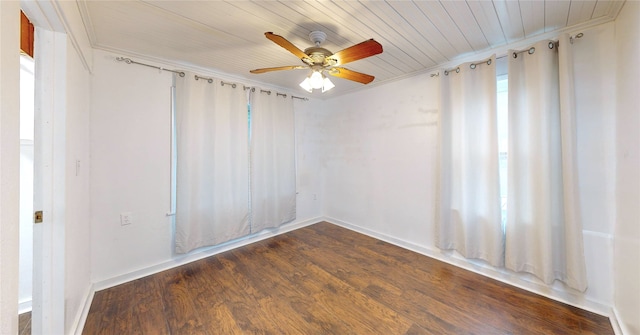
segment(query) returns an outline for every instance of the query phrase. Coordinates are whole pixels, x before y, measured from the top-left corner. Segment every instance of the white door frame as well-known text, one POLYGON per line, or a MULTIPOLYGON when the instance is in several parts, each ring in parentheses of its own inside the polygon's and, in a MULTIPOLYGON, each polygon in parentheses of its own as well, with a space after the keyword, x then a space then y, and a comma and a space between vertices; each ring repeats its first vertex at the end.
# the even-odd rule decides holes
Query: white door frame
POLYGON ((66 34, 36 28, 35 55, 35 99, 34 118, 35 122, 34 143, 34 210, 42 210, 44 218, 42 223, 34 225, 34 260, 32 314, 32 329, 35 334, 63 334, 65 327, 65 216, 65 149, 66 145, 65 141, 66 57, 66 34))
POLYGON ((35 66, 35 93, 34 116, 35 121, 34 142, 34 210, 42 210, 44 214, 43 222, 34 226, 34 261, 32 315, 32 333, 37 334, 65 334, 65 206, 66 117, 66 87, 67 37, 54 3, 46 1, 22 1, 20 6, 35 26, 34 54, 35 66))

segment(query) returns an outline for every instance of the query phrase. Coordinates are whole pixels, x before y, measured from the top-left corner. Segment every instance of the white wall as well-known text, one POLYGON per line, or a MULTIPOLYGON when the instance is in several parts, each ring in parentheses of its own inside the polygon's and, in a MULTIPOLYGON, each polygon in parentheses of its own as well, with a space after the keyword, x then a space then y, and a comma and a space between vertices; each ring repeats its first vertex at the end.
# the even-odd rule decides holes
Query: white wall
POLYGON ((66 186, 65 209, 66 213, 65 232, 65 332, 69 333, 75 329, 90 291, 91 285, 91 258, 89 201, 90 195, 89 121, 90 111, 90 74, 84 67, 72 43, 68 42, 67 47, 66 77, 67 81, 66 116, 66 161, 65 168, 66 186))
POLYGON ((17 33, 19 25, 19 3, 15 1, 0 1, 0 334, 16 334, 18 327, 18 283, 19 197, 19 69, 19 34, 17 33))
POLYGON ((439 79, 425 74, 367 90, 331 99, 325 103, 324 148, 322 169, 324 176, 325 200, 324 205, 325 215, 418 245, 432 245, 433 235, 432 223, 435 181, 439 79))
POLYGON ((616 42, 615 53, 617 62, 616 155, 616 197, 617 205, 614 247, 614 298, 615 308, 627 335, 640 335, 640 67, 638 63, 640 52, 640 3, 635 1, 627 1, 616 21, 616 42))
MULTIPOLYGON (((170 144, 171 136, 170 101, 171 73, 115 61, 116 56, 123 56, 96 50, 93 57, 94 67, 91 85, 91 173, 92 278, 94 282, 112 281, 121 275, 123 280, 132 273, 148 273, 182 261, 189 256, 173 255, 172 219, 165 214, 170 211, 170 144), (120 226, 120 216, 121 212, 132 212, 133 221, 132 225, 120 226)), ((315 154, 318 138, 317 113, 318 101, 306 102, 295 100, 298 180, 297 223, 319 217, 322 195, 316 173, 319 158, 315 154)), ((164 64, 163 68, 181 68, 164 64)), ((141 59, 135 59, 147 63, 154 63, 141 59)))
POLYGON ((91 83, 91 164, 91 190, 92 278, 95 282, 157 264, 171 258, 171 219, 164 215, 170 211, 170 101, 171 73, 116 62, 115 55, 97 51, 93 54, 94 65, 91 83), (121 212, 132 212, 133 224, 121 227, 120 216, 121 212))
POLYGON ((615 210, 615 184, 611 182, 615 177, 615 114, 610 112, 615 109, 615 75, 615 65, 612 61, 610 51, 615 48, 615 28, 613 23, 608 23, 584 31, 584 37, 575 40, 573 44, 577 116, 576 123, 577 130, 578 172, 585 258, 586 257, 588 289, 586 295, 589 299, 611 306, 613 297, 613 233, 615 210))
POLYGON ((363 231, 399 244, 529 289, 603 313, 608 313, 613 300, 612 255, 612 238, 615 208, 614 187, 611 182, 615 175, 614 107, 615 66, 611 61, 610 50, 614 49, 614 24, 608 23, 584 31, 585 37, 575 42, 576 81, 578 117, 578 159, 587 269, 589 288, 584 294, 565 288, 559 284, 549 287, 528 275, 522 276, 502 270, 495 270, 476 262, 460 262, 455 254, 441 253, 434 245, 434 209, 436 145, 436 126, 439 96, 439 80, 426 74, 328 100, 325 107, 326 125, 323 172, 325 176, 325 214, 334 222, 363 231))
POLYGON ((296 178, 297 200, 297 218, 296 222, 300 222, 315 218, 319 218, 323 215, 322 204, 324 199, 321 169, 322 156, 317 154, 322 147, 324 142, 323 129, 325 125, 323 122, 324 116, 321 110, 322 102, 316 99, 305 101, 294 99, 294 103, 296 136, 296 166, 297 174, 296 178))

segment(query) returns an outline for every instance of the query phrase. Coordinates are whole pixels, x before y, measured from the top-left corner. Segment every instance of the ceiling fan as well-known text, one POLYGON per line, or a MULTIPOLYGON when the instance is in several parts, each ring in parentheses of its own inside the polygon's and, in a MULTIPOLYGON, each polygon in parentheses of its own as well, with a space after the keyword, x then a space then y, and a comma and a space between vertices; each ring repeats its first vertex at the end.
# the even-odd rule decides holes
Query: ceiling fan
POLYGON ((301 69, 310 69, 312 73, 299 85, 304 89, 311 93, 313 89, 320 89, 324 92, 334 87, 333 83, 323 74, 325 73, 337 77, 358 82, 363 84, 367 84, 374 80, 374 76, 350 70, 340 66, 348 63, 382 53, 382 45, 373 39, 370 39, 337 52, 333 53, 326 49, 319 46, 326 40, 326 34, 321 31, 312 31, 309 35, 310 39, 315 45, 302 51, 282 36, 277 35, 271 32, 266 32, 265 36, 270 40, 287 50, 302 60, 305 65, 297 66, 286 66, 256 69, 249 72, 257 74, 274 71, 301 69))

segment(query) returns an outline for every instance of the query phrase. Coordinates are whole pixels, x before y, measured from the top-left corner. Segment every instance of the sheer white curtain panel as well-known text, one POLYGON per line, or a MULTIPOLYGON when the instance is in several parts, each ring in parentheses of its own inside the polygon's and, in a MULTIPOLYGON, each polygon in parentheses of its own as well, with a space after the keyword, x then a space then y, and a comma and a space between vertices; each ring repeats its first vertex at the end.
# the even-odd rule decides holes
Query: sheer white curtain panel
POLYGON ((447 75, 441 75, 440 144, 440 157, 436 214, 436 246, 441 249, 456 250, 465 257, 483 259, 495 266, 502 266, 504 258, 504 243, 500 204, 497 126, 495 55, 490 62, 477 63, 473 70, 470 63, 459 65, 459 71, 452 71, 447 75))
POLYGON ((222 85, 217 79, 210 83, 205 80, 195 80, 193 74, 188 74, 184 77, 176 77, 176 113, 177 179, 176 184, 175 253, 185 253, 200 247, 214 245, 249 234, 249 166, 248 143, 248 110, 246 94, 242 88, 234 88, 230 85, 222 85))
POLYGON ((508 117, 509 131, 508 183, 505 267, 514 271, 532 273, 548 284, 558 279, 576 290, 584 291, 587 287, 577 184, 575 110, 571 45, 567 34, 560 37, 559 48, 554 42, 542 41, 534 45, 534 54, 522 53, 515 58, 509 56, 508 71, 509 113, 508 117))
POLYGON ((296 184, 294 115, 293 102, 290 96, 278 94, 274 92, 268 93, 257 88, 251 94, 251 227, 253 233, 264 229, 276 227, 296 219, 296 184))

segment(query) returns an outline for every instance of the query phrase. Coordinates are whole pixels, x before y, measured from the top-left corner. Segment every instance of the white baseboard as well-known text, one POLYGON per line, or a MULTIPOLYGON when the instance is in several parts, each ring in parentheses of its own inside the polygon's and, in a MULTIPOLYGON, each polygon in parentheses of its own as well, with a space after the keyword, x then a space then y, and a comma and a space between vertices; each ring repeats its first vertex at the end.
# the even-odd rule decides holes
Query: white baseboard
POLYGON ((214 246, 201 249, 193 253, 180 256, 156 265, 151 266, 94 283, 93 286, 94 292, 112 287, 169 269, 193 262, 216 254, 237 248, 291 231, 297 229, 322 221, 323 217, 317 217, 302 221, 285 224, 277 228, 264 230, 255 234, 214 246))
POLYGON ((444 253, 439 249, 426 247, 381 233, 373 231, 351 223, 326 216, 323 220, 331 223, 372 237, 444 262, 479 274, 557 301, 564 303, 598 314, 611 318, 611 306, 595 301, 589 300, 581 294, 567 291, 561 291, 543 284, 537 283, 524 279, 519 275, 510 271, 502 269, 498 269, 485 264, 475 263, 460 256, 460 257, 450 253, 444 253))
POLYGON ((77 313, 75 319, 74 317, 73 325, 70 329, 72 330, 71 333, 78 335, 82 334, 87 317, 90 309, 95 292, 93 283, 91 284, 87 290, 84 297, 84 303, 82 308, 77 313))
POLYGON ((32 301, 31 299, 29 300, 20 301, 18 307, 18 313, 21 314, 29 312, 32 310, 32 301))
POLYGON ((611 313, 610 318, 613 329, 616 335, 620 335, 631 334, 631 332, 627 329, 625 325, 620 318, 617 310, 614 306, 611 310, 611 313))

